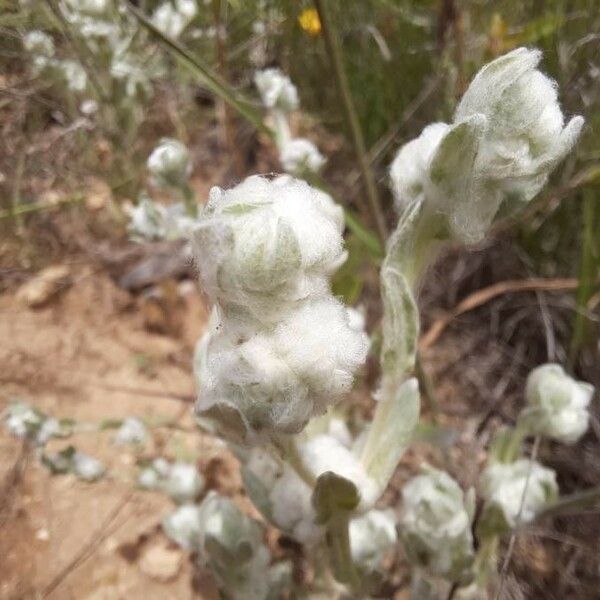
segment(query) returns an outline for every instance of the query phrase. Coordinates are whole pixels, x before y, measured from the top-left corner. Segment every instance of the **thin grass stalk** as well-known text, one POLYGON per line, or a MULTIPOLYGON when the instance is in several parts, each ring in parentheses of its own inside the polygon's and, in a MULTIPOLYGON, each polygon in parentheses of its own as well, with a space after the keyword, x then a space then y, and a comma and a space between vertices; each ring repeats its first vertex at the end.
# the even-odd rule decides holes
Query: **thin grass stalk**
POLYGON ((144 27, 152 34, 181 62, 186 66, 217 96, 221 98, 238 112, 259 131, 273 138, 275 133, 263 121, 262 117, 250 104, 246 99, 242 98, 240 94, 225 82, 215 73, 176 41, 165 35, 135 6, 131 2, 127 2, 126 6, 139 22, 144 27))
POLYGON ((387 229, 373 174, 370 168, 369 158, 366 149, 364 139, 344 68, 342 58, 340 45, 337 32, 329 14, 327 0, 315 0, 315 6, 319 15, 326 46, 334 73, 339 95, 343 106, 350 131, 356 156, 363 179, 368 202, 368 206, 374 220, 379 237, 384 245, 387 238, 387 229))
POLYGON ((581 348, 588 339, 590 320, 588 316, 587 305, 594 292, 600 264, 600 254, 596 237, 596 232, 598 220, 598 199, 597 194, 599 188, 585 187, 583 191, 582 216, 583 224, 583 233, 579 272, 579 284, 576 296, 576 302, 577 308, 574 319, 569 358, 569 366, 573 368, 581 348))

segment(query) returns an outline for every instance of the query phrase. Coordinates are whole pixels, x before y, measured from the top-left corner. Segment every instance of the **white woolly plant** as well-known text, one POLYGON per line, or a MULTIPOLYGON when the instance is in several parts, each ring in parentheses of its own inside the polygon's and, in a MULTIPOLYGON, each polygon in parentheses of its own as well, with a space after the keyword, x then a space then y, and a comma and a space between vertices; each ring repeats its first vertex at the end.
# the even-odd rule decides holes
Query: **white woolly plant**
POLYGON ((178 38, 193 20, 197 13, 197 5, 195 0, 167 0, 158 6, 155 10, 152 16, 152 21, 159 31, 171 38, 178 38))
POLYGON ((291 132, 288 120, 288 114, 298 108, 299 102, 297 89, 288 77, 282 73, 280 69, 272 68, 256 72, 254 80, 264 106, 268 111, 274 127, 276 144, 279 152, 279 159, 285 171, 293 175, 300 176, 318 173, 327 161, 313 142, 304 138, 293 138, 291 132))
POLYGON ((231 500, 220 496, 214 492, 210 492, 200 505, 183 505, 163 519, 163 527, 167 535, 180 546, 197 552, 200 563, 210 568, 227 597, 236 600, 276 600, 284 588, 289 587, 291 576, 290 563, 281 562, 272 564, 270 553, 263 541, 263 531, 259 524, 243 514, 231 500))
POLYGON ((426 127, 419 137, 400 148, 391 166, 390 175, 396 207, 400 213, 399 223, 388 243, 388 252, 382 270, 383 298, 396 306, 395 325, 403 330, 407 341, 402 360, 409 369, 414 362, 418 322, 414 295, 425 269, 439 253, 444 244, 452 240, 470 244, 481 240, 501 208, 508 212, 530 201, 542 188, 551 172, 573 147, 583 127, 583 117, 575 117, 566 124, 557 99, 556 84, 536 69, 541 57, 540 51, 519 48, 493 61, 479 71, 459 104, 452 123, 435 123, 426 127))
POLYGON ((402 490, 403 502, 403 512, 400 522, 400 534, 406 554, 412 564, 426 572, 430 576, 439 577, 461 584, 469 583, 473 576, 474 549, 471 528, 475 511, 475 497, 472 488, 466 495, 457 482, 444 472, 428 467, 423 473, 415 477, 405 484, 402 490))
POLYGON ((579 440, 587 430, 589 422, 589 414, 588 407, 594 393, 594 387, 587 383, 578 381, 569 376, 559 364, 547 364, 536 368, 529 374, 525 393, 527 404, 520 417, 520 424, 529 432, 545 436, 564 443, 571 444, 579 440))

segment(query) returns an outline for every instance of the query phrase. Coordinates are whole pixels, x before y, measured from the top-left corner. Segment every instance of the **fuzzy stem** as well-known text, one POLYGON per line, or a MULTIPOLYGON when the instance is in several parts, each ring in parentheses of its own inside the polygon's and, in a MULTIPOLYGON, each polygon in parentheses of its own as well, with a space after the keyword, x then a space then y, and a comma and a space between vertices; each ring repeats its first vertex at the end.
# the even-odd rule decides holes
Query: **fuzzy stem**
POLYGON ((197 217, 198 212, 196 200, 194 192, 187 182, 184 182, 180 189, 188 215, 194 218, 197 217))
POLYGON ((327 4, 328 0, 315 0, 315 4, 320 20, 327 50, 333 68, 338 91, 346 116, 360 170, 364 181, 370 210, 374 219, 379 236, 383 243, 387 238, 387 229, 374 178, 370 167, 369 160, 357 113, 353 101, 343 64, 338 36, 330 16, 327 4))

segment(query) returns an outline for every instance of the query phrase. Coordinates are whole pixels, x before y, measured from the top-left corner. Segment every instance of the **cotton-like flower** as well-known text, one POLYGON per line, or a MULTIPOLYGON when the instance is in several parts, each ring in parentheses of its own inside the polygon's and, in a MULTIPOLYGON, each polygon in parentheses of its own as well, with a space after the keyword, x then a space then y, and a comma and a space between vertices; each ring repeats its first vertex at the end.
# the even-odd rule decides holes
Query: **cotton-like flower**
POLYGON ((147 166, 155 184, 162 187, 166 187, 179 188, 186 184, 188 178, 191 172, 192 167, 190 155, 186 146, 177 140, 165 138, 160 143, 152 152, 149 157, 147 162, 147 166))
POLYGON ((429 214, 443 215, 452 236, 467 243, 478 242, 488 229, 503 203, 510 203, 511 207, 531 200, 545 184, 550 173, 569 152, 577 141, 583 125, 583 117, 573 117, 566 126, 557 98, 556 83, 536 69, 541 57, 540 51, 519 48, 493 61, 479 71, 458 105, 452 125, 437 123, 425 129, 419 138, 402 147, 392 165, 391 177, 397 206, 401 208, 421 197, 429 214))
POLYGON ((104 475, 106 469, 101 461, 85 453, 76 450, 72 457, 72 471, 78 478, 88 482, 92 482, 98 480, 104 475))
POLYGON ((82 101, 79 107, 80 112, 85 115, 88 116, 92 115, 98 111, 99 107, 98 103, 94 100, 90 99, 85 99, 87 100, 82 101))
POLYGON ((55 51, 55 46, 52 37, 42 31, 35 30, 26 33, 23 37, 23 44, 25 49, 33 55, 48 58, 54 57, 55 51))
POLYGON ((450 126, 445 123, 435 123, 426 127, 418 137, 400 148, 393 161, 390 168, 390 177, 393 191, 396 210, 400 212, 419 198, 423 197, 430 191, 429 172, 431 161, 440 143, 450 126))
POLYGON ((258 332, 241 343, 231 337, 226 325, 208 341, 206 365, 199 376, 200 392, 196 409, 199 415, 208 412, 214 416, 219 414, 219 406, 226 406, 238 412, 244 431, 243 437, 253 438, 269 431, 292 433, 300 431, 311 417, 322 413, 351 387, 354 373, 365 359, 368 348, 368 340, 365 334, 350 328, 346 308, 331 296, 301 304, 298 309, 292 311, 272 330, 258 332))
POLYGON ((404 504, 403 514, 400 522, 400 534, 404 544, 404 548, 410 561, 426 570, 431 574, 458 582, 468 582, 474 554, 471 526, 474 509, 472 499, 464 494, 458 483, 445 472, 429 468, 424 473, 411 479, 403 488, 402 492, 404 504))
POLYGON ((231 190, 212 189, 206 207, 192 238, 202 286, 214 302, 218 302, 223 309, 233 306, 251 316, 267 321, 275 319, 294 302, 329 293, 329 277, 345 258, 338 213, 331 208, 327 195, 314 189, 305 182, 285 176, 271 180, 253 175, 231 190))
POLYGON ((397 543, 397 538, 395 518, 392 510, 378 510, 374 509, 352 520, 349 527, 350 546, 353 562, 363 571, 368 573, 376 571, 382 568, 384 560, 397 543))
POLYGON ((204 479, 197 469, 195 465, 182 462, 176 462, 170 466, 165 478, 161 484, 161 488, 176 502, 183 503, 194 501, 204 488, 204 479))
POLYGON ((150 96, 152 91, 149 68, 147 64, 140 62, 138 58, 129 52, 121 51, 116 51, 110 66, 110 75, 124 87, 125 94, 131 98, 150 96))
POLYGON ((118 429, 114 437, 114 441, 119 444, 143 444, 147 438, 147 431, 145 426, 141 420, 135 417, 129 417, 124 419, 121 425, 118 429))
POLYGON ((64 0, 67 7, 74 11, 93 16, 100 16, 107 12, 109 4, 107 0, 64 0))
POLYGON ((82 92, 86 89, 87 83, 87 74, 84 68, 77 61, 71 60, 65 60, 58 63, 58 66, 61 71, 69 89, 76 92, 82 92))
POLYGON ((589 416, 588 407, 594 393, 594 387, 587 383, 578 381, 569 376, 559 364, 547 364, 536 368, 529 375, 526 387, 527 406, 522 413, 522 418, 532 432, 543 435, 570 445, 580 439, 587 429, 589 422, 589 416))
POLYGON ((71 428, 67 425, 63 424, 56 419, 48 416, 41 411, 23 402, 18 402, 9 405, 4 416, 7 430, 16 437, 29 439, 37 446, 45 446, 48 441, 52 438, 59 437, 67 437, 71 432, 71 428))
POLYGON ((128 206, 125 209, 130 219, 128 230, 133 240, 142 241, 173 240, 187 238, 198 222, 188 214, 185 204, 181 202, 166 205, 160 204, 143 195, 134 207, 128 206))
POLYGON ((275 108, 287 112, 295 110, 298 106, 299 102, 297 89, 288 77, 282 73, 280 69, 274 68, 270 68, 262 71, 259 71, 255 74, 254 81, 265 107, 271 109, 275 108))
POLYGON ((477 205, 472 207, 463 204, 455 218, 459 226, 473 220, 472 211, 476 212, 481 224, 480 229, 488 227, 503 201, 527 202, 537 194, 545 184, 551 171, 572 149, 580 134, 584 121, 579 115, 566 124, 557 98, 556 83, 536 69, 541 59, 541 51, 519 48, 493 61, 481 69, 465 93, 456 111, 455 122, 460 122, 477 115, 485 116, 485 126, 474 166, 476 178, 483 185, 477 205))
POLYGON ((296 138, 288 141, 281 147, 279 158, 286 172, 300 175, 306 172, 316 173, 320 171, 326 161, 324 157, 310 140, 303 138, 296 138))
POLYGON ((185 550, 193 550, 197 551, 200 547, 202 536, 202 514, 199 506, 192 504, 184 504, 177 507, 177 509, 165 516, 162 520, 162 527, 167 537, 185 550))
POLYGON ((155 26, 163 33, 169 37, 175 38, 179 37, 184 30, 195 16, 197 12, 196 2, 193 0, 175 0, 174 4, 169 0, 158 6, 153 15, 152 20, 155 26))
POLYGON ((526 523, 532 521, 539 512, 549 503, 556 499, 558 492, 555 472, 530 459, 520 459, 512 463, 492 463, 485 468, 481 475, 480 484, 481 492, 486 501, 486 508, 487 516, 482 520, 489 522, 494 521, 501 527, 514 527, 519 523, 526 523))

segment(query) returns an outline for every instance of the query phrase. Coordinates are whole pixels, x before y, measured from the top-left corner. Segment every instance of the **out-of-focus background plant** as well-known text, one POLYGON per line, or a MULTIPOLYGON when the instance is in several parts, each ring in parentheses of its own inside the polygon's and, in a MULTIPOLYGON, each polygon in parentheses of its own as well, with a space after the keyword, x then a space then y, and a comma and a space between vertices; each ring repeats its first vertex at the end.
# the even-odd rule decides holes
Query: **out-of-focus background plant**
MULTIPOLYGON (((346 212, 348 259, 333 281, 334 293, 360 308, 373 331, 373 347, 381 343, 378 271, 383 255, 382 232, 396 226, 387 169, 398 148, 434 121, 449 121, 474 74, 484 63, 522 45, 543 50, 543 70, 556 80, 564 115, 582 114, 587 121, 581 139, 538 197, 516 217, 498 218, 486 240, 473 248, 450 247, 428 273, 419 297, 423 323, 417 368, 424 397, 424 420, 384 499, 387 506, 399 506, 402 486, 425 460, 448 471, 466 490, 475 485, 492 438, 501 425, 514 425, 524 405, 525 376, 540 363, 559 362, 578 378, 600 386, 599 308, 600 234, 600 11, 593 0, 518 2, 379 0, 336 2, 209 0, 0 0, 0 86, 0 339, 0 409, 22 400, 63 419, 43 430, 49 439, 35 443, 46 420, 19 404, 28 442, 21 447, 8 436, 0 441, 0 529, 1 580, 9 597, 31 594, 93 596, 104 586, 114 594, 150 594, 209 595, 211 587, 156 530, 166 500, 137 492, 128 497, 128 480, 178 499, 180 506, 162 526, 178 546, 177 518, 193 522, 225 501, 210 495, 191 511, 188 505, 207 488, 234 499, 250 516, 257 517, 242 491, 237 461, 213 437, 198 434, 190 416, 192 351, 207 319, 184 238, 194 208, 205 202, 212 184, 229 188, 251 173, 294 172, 331 192, 346 212), (298 103, 279 112, 261 97, 256 72, 279 68, 298 88, 298 103), (42 462, 53 472, 68 472, 85 481, 99 478, 105 467, 86 452, 112 462, 108 478, 88 488, 51 479, 29 459, 43 447, 42 462), (170 475, 178 463, 197 465, 204 475, 191 492, 173 492, 170 475), (109 432, 124 426, 131 414, 145 417, 144 444, 126 427, 116 453, 109 432), (62 532, 74 505, 84 505, 96 496, 97 524, 75 510, 72 535, 62 532), (153 152, 162 142, 184 145, 188 154, 169 153, 169 171, 153 152), (55 555, 31 582, 24 574, 51 554, 55 555), (345 75, 351 115, 339 87, 340 64, 345 75), (286 140, 313 144, 292 151, 286 140), (67 434, 75 440, 45 451, 67 434)), ((550 518, 507 540, 500 550, 500 572, 506 597, 597 597, 599 516, 580 512, 573 516, 550 518)), ((240 581, 247 582, 247 565, 271 580, 273 589, 316 577, 297 544, 270 531, 265 540, 248 524, 248 553, 233 544, 225 531, 202 533, 203 545, 213 537, 240 561, 240 581), (280 571, 268 566, 270 555, 283 561, 280 571)), ((526 451, 555 470, 563 493, 600 484, 600 424, 595 406, 588 434, 574 446, 526 441, 526 451)), ((408 588, 407 560, 398 550, 385 565, 381 597, 402 597, 408 588)), ((371 363, 352 395, 353 417, 360 422, 372 413, 366 385, 373 386, 378 370, 371 363)), ((232 520, 246 518, 227 504, 232 520)))

